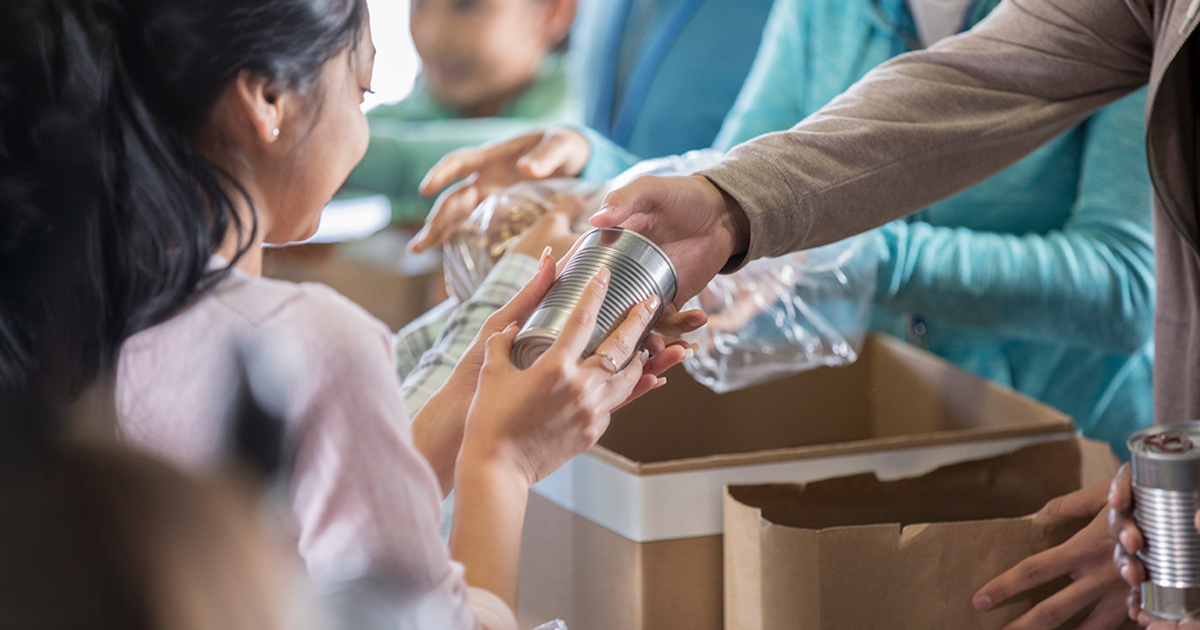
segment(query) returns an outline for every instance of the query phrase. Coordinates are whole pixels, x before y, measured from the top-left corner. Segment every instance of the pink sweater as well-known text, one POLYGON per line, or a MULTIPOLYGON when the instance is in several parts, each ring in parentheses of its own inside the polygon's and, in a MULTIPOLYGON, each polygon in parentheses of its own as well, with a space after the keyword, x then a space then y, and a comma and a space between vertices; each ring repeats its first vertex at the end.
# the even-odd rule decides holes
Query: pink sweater
POLYGON ((173 319, 133 336, 124 344, 119 359, 116 395, 120 431, 126 439, 190 471, 204 474, 224 457, 222 442, 235 345, 246 342, 266 356, 285 403, 286 446, 295 457, 289 492, 298 528, 299 550, 317 587, 330 590, 353 584, 371 584, 372 600, 385 602, 386 614, 404 628, 516 628, 513 614, 498 596, 465 585, 462 567, 451 560, 439 534, 441 492, 432 469, 414 445, 393 364, 389 332, 384 325, 328 287, 255 278, 236 271, 216 288, 173 319), (380 584, 395 595, 379 599, 380 584))

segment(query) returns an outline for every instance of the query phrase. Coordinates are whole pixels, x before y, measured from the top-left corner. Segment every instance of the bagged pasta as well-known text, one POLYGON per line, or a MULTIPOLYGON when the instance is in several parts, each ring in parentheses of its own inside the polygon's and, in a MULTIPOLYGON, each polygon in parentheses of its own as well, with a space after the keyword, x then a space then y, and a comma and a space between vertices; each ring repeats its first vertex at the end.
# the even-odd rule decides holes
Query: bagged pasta
POLYGON ((548 212, 562 212, 570 217, 573 231, 580 234, 588 229, 587 221, 598 209, 608 189, 604 183, 586 182, 571 177, 521 182, 488 197, 478 205, 467 220, 457 230, 443 249, 444 270, 448 291, 460 300, 466 300, 484 280, 495 264, 538 219, 548 212))

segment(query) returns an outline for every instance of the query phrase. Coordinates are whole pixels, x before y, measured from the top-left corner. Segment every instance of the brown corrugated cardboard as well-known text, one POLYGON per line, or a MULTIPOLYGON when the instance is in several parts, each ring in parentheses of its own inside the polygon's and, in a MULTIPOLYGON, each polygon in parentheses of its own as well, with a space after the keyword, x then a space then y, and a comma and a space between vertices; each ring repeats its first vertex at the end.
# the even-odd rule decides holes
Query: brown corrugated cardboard
POLYGON ((406 233, 390 228, 365 239, 331 244, 305 244, 279 248, 269 248, 264 251, 264 276, 297 282, 317 282, 328 285, 359 305, 396 331, 436 304, 435 293, 440 286, 441 271, 435 259, 414 259, 405 252, 406 233))
POLYGON ((971 597, 979 587, 1026 557, 1063 542, 1089 521, 1082 519, 1028 516, 1049 500, 1093 481, 1084 475, 1110 479, 1117 465, 1106 444, 1068 440, 1032 446, 1010 455, 949 466, 918 478, 884 482, 868 474, 799 485, 783 484, 728 487, 726 491, 724 555, 726 628, 741 630, 879 628, 1002 628, 1062 584, 1022 595, 983 614, 972 609, 971 597))
POLYGON ((722 487, 727 483, 800 482, 871 471, 893 478, 923 474, 943 464, 1008 453, 1038 441, 1070 439, 1073 429, 1069 418, 1040 403, 957 370, 936 357, 889 338, 871 336, 853 367, 818 369, 766 385, 719 396, 691 380, 681 369, 669 373, 669 384, 617 413, 599 445, 535 487, 531 494, 523 545, 519 613, 530 621, 562 617, 572 630, 667 628, 716 629, 723 625, 721 528, 722 487))

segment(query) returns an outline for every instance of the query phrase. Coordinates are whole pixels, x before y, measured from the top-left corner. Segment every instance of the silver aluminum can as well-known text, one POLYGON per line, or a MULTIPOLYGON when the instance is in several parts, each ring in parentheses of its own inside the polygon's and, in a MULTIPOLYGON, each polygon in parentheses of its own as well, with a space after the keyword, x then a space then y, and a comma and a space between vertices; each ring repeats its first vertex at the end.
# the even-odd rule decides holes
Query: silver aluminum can
POLYGON ((1200 617, 1200 534, 1196 530, 1194 517, 1200 506, 1200 421, 1152 427, 1136 432, 1127 440, 1131 455, 1134 519, 1143 534, 1145 545, 1139 556, 1145 566, 1148 581, 1141 585, 1143 610, 1158 618, 1176 620, 1200 617))
MULTIPOLYGON (((563 329, 589 281, 603 266, 610 270, 609 287, 597 317, 597 323, 583 356, 590 356, 603 340, 616 329, 635 305, 656 295, 660 298, 660 305, 642 336, 643 341, 676 295, 678 282, 674 267, 664 252, 647 238, 635 232, 618 228, 595 228, 584 234, 576 251, 539 305, 519 332, 513 347, 512 360, 521 369, 527 368, 551 346, 563 329)), ((623 368, 633 358, 631 353, 619 367, 623 368)), ((623 357, 612 357, 619 362, 623 357)))

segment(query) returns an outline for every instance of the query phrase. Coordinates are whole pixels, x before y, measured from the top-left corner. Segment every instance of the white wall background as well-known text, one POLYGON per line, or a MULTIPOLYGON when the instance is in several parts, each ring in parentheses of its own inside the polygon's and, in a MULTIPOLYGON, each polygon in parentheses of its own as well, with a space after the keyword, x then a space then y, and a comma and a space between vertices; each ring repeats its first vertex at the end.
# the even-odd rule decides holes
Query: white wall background
POLYGON ((420 67, 420 61, 413 46, 409 30, 409 0, 368 0, 372 34, 377 53, 372 84, 375 94, 368 94, 363 107, 367 110, 378 105, 399 101, 409 94, 420 67))

